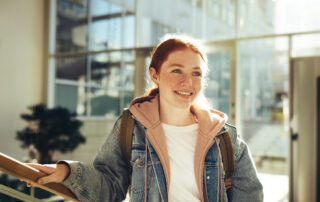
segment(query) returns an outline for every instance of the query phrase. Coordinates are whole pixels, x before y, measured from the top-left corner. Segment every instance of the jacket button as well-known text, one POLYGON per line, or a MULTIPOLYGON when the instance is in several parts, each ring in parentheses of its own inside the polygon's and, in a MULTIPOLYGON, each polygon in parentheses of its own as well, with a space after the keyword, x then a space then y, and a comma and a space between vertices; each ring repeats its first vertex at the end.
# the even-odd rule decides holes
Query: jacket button
POLYGON ((211 179, 210 178, 210 176, 207 176, 207 180, 211 179))

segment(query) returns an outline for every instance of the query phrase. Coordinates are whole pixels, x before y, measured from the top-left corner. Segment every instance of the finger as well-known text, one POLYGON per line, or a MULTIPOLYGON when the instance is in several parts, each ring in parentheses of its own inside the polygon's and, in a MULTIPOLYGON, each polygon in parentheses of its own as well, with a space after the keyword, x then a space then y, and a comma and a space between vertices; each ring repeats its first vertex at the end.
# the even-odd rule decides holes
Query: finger
POLYGON ((41 185, 46 184, 52 182, 59 182, 56 176, 56 174, 52 174, 52 175, 45 176, 38 179, 37 182, 37 183, 41 185))
POLYGON ((28 163, 27 165, 36 169, 42 172, 47 174, 51 174, 55 172, 56 170, 56 165, 54 164, 40 164, 28 163))
POLYGON ((70 170, 68 166, 63 164, 57 164, 57 166, 55 172, 47 176, 45 176, 39 179, 38 182, 40 184, 45 184, 51 182, 59 182, 57 183, 63 182, 65 178, 69 175, 70 170))

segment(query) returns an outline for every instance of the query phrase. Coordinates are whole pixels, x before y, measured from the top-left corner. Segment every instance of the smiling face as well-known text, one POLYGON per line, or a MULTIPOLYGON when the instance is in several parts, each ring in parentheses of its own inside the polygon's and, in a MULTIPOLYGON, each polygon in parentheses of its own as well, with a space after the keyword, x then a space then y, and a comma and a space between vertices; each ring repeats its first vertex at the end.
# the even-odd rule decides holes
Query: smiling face
POLYGON ((166 60, 162 64, 158 73, 154 68, 150 68, 150 74, 152 79, 154 83, 158 85, 160 94, 160 106, 168 108, 172 107, 179 108, 184 108, 189 109, 192 103, 195 101, 202 89, 203 81, 203 76, 205 65, 206 65, 200 55, 189 48, 184 49, 175 51, 169 54, 166 60))

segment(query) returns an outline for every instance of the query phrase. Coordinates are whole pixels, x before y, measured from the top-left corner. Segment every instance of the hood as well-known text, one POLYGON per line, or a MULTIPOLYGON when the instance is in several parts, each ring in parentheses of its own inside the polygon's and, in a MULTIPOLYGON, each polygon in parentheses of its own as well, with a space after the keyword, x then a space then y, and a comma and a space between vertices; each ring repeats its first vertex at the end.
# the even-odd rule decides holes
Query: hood
MULTIPOLYGON (((134 117, 147 128, 149 128, 157 124, 161 123, 159 113, 159 95, 154 96, 147 96, 138 98, 133 100, 130 104, 129 108, 134 117)), ((199 129, 203 135, 212 137, 216 135, 220 130, 224 124, 228 119, 227 115, 217 110, 211 109, 206 109, 201 107, 197 104, 193 104, 190 109, 195 116, 197 120, 199 125, 199 129)))
POLYGON ((154 96, 147 96, 138 98, 133 100, 130 104, 129 110, 138 121, 147 128, 149 128, 157 124, 162 123, 160 122, 159 109, 159 100, 158 95, 154 96))
POLYGON ((212 109, 207 109, 200 106, 196 103, 192 105, 190 110, 193 112, 198 120, 199 128, 199 132, 205 136, 207 136, 211 138, 214 138, 222 128, 225 123, 227 122, 228 118, 228 116, 222 112, 212 109))

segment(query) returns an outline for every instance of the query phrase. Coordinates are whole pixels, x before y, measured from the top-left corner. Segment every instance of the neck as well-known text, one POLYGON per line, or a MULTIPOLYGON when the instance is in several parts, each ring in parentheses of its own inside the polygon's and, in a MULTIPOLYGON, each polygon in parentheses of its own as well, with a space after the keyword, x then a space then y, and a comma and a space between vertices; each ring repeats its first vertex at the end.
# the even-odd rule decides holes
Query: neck
POLYGON ((190 108, 186 108, 168 107, 161 107, 161 102, 160 105, 160 118, 161 122, 162 122, 169 125, 180 126, 185 126, 190 125, 195 123, 195 121, 193 115, 190 110, 190 108))

